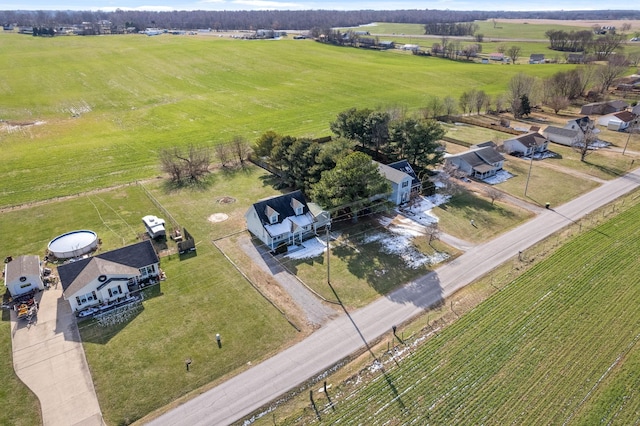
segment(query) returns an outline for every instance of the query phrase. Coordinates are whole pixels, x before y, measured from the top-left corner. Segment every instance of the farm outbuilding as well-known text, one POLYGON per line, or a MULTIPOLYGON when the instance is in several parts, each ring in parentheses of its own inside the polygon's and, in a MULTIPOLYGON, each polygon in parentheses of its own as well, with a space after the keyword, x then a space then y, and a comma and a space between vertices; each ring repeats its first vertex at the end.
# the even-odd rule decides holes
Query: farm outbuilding
POLYGON ((8 261, 5 265, 5 285, 13 298, 33 291, 44 290, 44 285, 42 279, 42 269, 40 259, 35 255, 24 255, 8 261))

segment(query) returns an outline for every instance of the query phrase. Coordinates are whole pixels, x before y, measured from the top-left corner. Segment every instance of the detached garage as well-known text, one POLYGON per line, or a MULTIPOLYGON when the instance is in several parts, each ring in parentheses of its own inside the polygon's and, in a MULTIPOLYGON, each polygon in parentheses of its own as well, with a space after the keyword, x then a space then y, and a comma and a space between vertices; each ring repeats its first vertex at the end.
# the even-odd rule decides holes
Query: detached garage
POLYGON ((42 279, 42 272, 39 258, 35 255, 25 255, 9 261, 5 265, 5 285, 13 298, 33 291, 44 290, 44 285, 42 279))

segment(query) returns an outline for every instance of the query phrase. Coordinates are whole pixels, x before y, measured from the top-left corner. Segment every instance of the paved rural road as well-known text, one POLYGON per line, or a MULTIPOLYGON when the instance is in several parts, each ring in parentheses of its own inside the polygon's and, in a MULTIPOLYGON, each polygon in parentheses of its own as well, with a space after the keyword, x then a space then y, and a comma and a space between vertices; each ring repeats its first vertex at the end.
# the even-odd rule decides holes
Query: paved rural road
POLYGON ((384 333, 390 333, 391 327, 422 313, 431 305, 477 279, 527 248, 595 209, 612 201, 640 185, 640 169, 612 181, 608 182, 588 193, 553 210, 545 210, 535 218, 515 229, 487 243, 476 246, 455 260, 352 313, 332 320, 301 342, 155 419, 148 424, 154 425, 195 425, 229 424, 248 415, 309 378, 314 377, 384 333))

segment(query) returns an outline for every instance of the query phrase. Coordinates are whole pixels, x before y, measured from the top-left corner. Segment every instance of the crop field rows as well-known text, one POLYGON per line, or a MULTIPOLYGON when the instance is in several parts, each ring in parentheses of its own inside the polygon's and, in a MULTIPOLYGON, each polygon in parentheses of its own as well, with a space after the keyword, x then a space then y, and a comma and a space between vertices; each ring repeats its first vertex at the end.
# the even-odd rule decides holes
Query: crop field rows
POLYGON ((400 362, 399 366, 381 372, 374 380, 355 389, 336 392, 332 397, 336 410, 322 413, 323 422, 349 424, 531 424, 548 423, 591 424, 602 421, 617 424, 631 424, 638 419, 640 399, 637 391, 640 356, 640 316, 637 253, 639 248, 637 224, 640 219, 640 207, 636 206, 619 217, 588 232, 561 248, 547 260, 542 262, 400 362))

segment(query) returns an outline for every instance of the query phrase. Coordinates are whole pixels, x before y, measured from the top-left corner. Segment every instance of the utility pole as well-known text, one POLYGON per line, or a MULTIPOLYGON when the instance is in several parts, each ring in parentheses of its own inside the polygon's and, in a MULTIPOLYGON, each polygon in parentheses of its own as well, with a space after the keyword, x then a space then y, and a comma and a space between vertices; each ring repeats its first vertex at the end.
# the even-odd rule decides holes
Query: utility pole
POLYGON ((525 198, 527 196, 527 192, 529 183, 529 180, 531 175, 533 160, 534 154, 532 151, 531 156, 530 165, 526 182, 524 194, 525 198))
POLYGON ((330 277, 330 242, 329 225, 325 226, 326 232, 326 246, 327 246, 326 250, 327 256, 326 254, 327 272, 327 282, 329 286, 331 286, 330 277))

